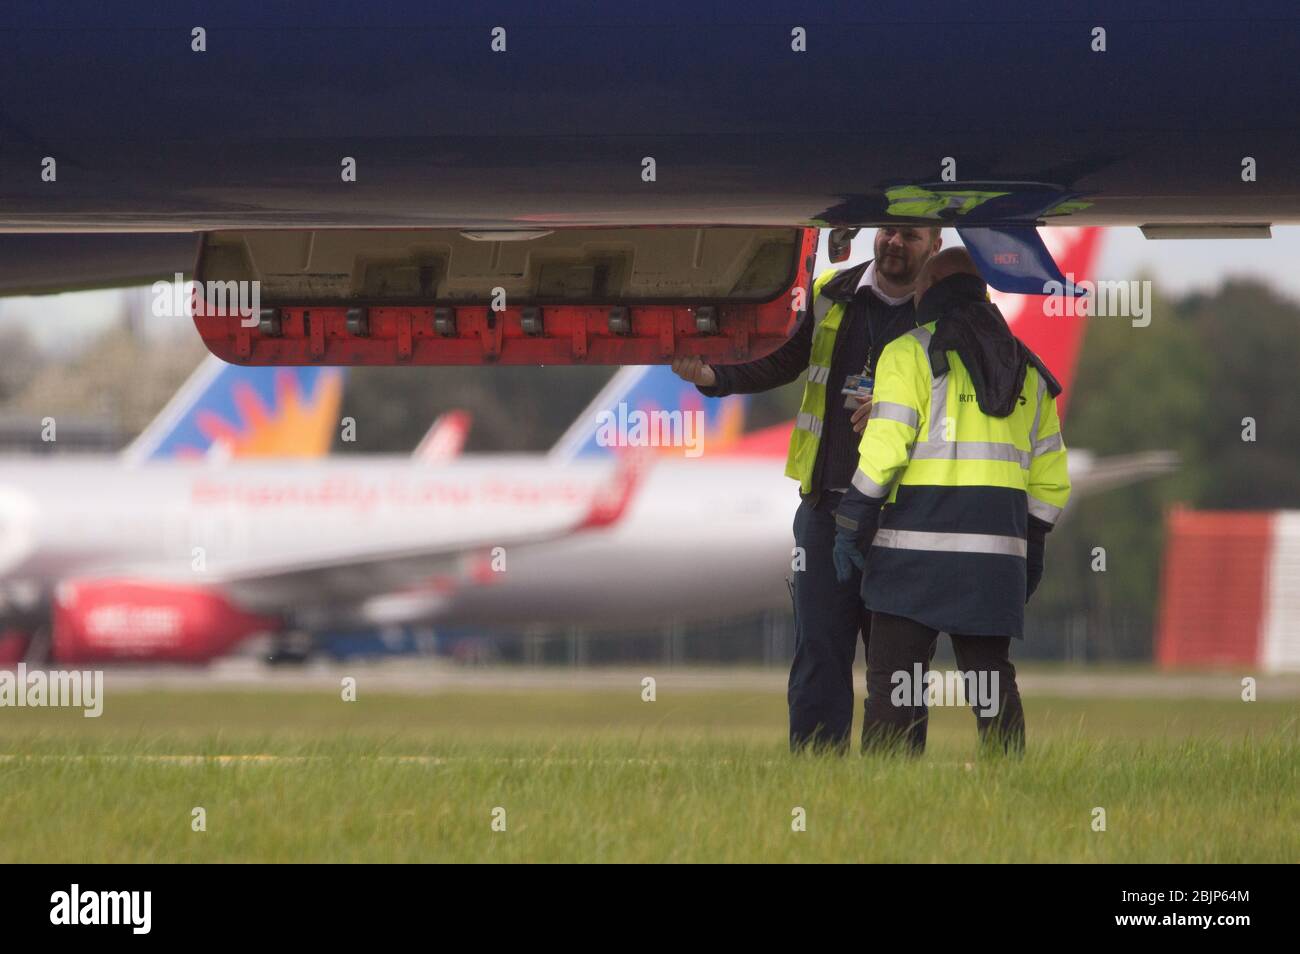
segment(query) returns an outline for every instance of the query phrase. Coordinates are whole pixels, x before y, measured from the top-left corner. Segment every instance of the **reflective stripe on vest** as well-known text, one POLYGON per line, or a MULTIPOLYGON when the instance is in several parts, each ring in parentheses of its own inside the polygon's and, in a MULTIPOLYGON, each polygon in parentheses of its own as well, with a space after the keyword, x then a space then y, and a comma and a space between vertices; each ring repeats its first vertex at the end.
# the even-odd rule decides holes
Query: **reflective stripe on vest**
MULTIPOLYGON (((1065 449, 1060 431, 1039 440, 1038 435, 1042 412, 1047 393, 1046 382, 1040 374, 1037 392, 1038 404, 1036 408, 1031 431, 1032 457, 1036 458, 1042 454, 1065 449)), ((1063 512, 1063 508, 1038 499, 1030 495, 1028 499, 1028 511, 1030 515, 1054 525, 1063 512)))
MULTIPOLYGON (((947 400, 949 376, 946 372, 932 379, 929 436, 927 441, 918 441, 913 450, 912 460, 984 460, 1017 463, 1022 469, 1029 470, 1031 453, 1020 449, 1014 444, 998 442, 948 440, 945 432, 950 426, 955 433, 955 420, 948 425, 947 400)), ((913 332, 927 354, 931 335, 928 329, 920 327, 913 332), (924 337, 915 333, 925 331, 924 337)), ((1040 375, 1039 386, 1039 405, 1036 409, 1033 435, 1037 433, 1037 415, 1041 413, 1042 399, 1045 385, 1040 375)))
POLYGON ((1029 514, 1054 525, 1063 512, 1063 508, 1046 503, 1032 496, 1028 496, 1028 510, 1029 514))
POLYGON ((1058 432, 1040 440, 1036 440, 1033 445, 1032 455, 1036 457, 1044 453, 1061 450, 1063 446, 1062 435, 1058 432))
POLYGON ((912 454, 912 460, 980 460, 1018 463, 1022 469, 1028 470, 1030 465, 1030 453, 1019 449, 1015 445, 998 442, 970 441, 927 441, 917 443, 912 454))
POLYGON ((878 403, 874 403, 869 414, 869 420, 883 419, 898 422, 915 429, 919 427, 919 413, 914 409, 899 403, 882 401, 878 403))
POLYGON ((938 532, 886 529, 877 530, 872 546, 884 548, 947 552, 1007 555, 1025 558, 1027 554, 1027 540, 1020 537, 989 534, 954 532, 938 532))
POLYGON ((879 484, 859 468, 855 472, 852 481, 852 485, 865 495, 874 499, 882 499, 889 494, 890 488, 879 484))
POLYGON ((811 414, 805 413, 798 413, 796 420, 796 427, 819 437, 822 430, 822 421, 811 414))
POLYGON ((810 309, 812 318, 816 323, 813 330, 808 373, 788 452, 785 475, 799 481, 802 494, 811 493, 812 479, 825 413, 830 367, 839 326, 846 309, 846 302, 833 302, 821 296, 821 289, 840 272, 836 269, 827 269, 814 282, 810 309))

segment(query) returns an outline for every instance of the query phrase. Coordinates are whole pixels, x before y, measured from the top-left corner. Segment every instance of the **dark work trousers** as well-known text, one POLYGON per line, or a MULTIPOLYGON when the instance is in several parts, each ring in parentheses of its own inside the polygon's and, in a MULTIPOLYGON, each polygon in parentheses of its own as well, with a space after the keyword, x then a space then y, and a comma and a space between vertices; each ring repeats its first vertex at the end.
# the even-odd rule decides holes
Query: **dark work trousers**
POLYGON ((795 650, 788 686, 791 751, 808 748, 847 751, 853 716, 853 665, 859 631, 865 642, 871 630, 871 615, 860 598, 861 578, 857 572, 849 583, 838 583, 832 557, 836 526, 833 515, 842 495, 836 493, 823 493, 815 506, 808 497, 801 502, 794 521, 794 538, 804 557, 803 569, 794 570, 795 650))
MULTIPOLYGON (((920 754, 925 746, 926 708, 912 705, 916 698, 898 688, 912 685, 919 663, 923 679, 935 652, 939 632, 914 620, 885 613, 874 613, 867 657, 867 688, 863 732, 863 751, 894 749, 920 754), (900 681, 894 674, 905 673, 910 681, 900 681)), ((1023 710, 1017 686, 1015 669, 1009 658, 1010 637, 950 634, 959 671, 989 680, 985 686, 996 686, 996 714, 981 714, 981 704, 972 700, 982 747, 1013 753, 1023 752, 1025 731, 1023 710), (996 672, 996 685, 990 680, 996 672)))

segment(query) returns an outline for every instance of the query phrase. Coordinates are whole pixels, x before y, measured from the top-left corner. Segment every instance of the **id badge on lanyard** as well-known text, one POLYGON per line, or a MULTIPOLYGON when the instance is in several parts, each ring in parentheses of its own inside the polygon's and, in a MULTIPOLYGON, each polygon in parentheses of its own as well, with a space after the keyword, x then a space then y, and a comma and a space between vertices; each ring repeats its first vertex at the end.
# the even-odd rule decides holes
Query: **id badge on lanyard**
MULTIPOLYGON (((848 375, 841 389, 841 393, 844 397, 844 407, 850 411, 855 411, 872 396, 874 383, 874 376, 872 372, 872 360, 874 353, 874 340, 869 348, 866 364, 861 373, 848 375)), ((873 332, 868 319, 867 324, 868 336, 873 332)))

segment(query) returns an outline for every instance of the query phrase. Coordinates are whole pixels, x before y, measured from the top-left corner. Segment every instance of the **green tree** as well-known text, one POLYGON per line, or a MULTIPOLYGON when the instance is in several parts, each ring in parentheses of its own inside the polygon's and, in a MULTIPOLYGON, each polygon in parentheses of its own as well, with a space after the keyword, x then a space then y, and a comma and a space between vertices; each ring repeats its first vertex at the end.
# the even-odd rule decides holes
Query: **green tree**
POLYGON ((1229 282, 1213 293, 1155 302, 1149 327, 1135 327, 1124 318, 1091 318, 1064 430, 1072 452, 1089 451, 1099 457, 1151 450, 1176 450, 1182 462, 1175 474, 1078 499, 1048 542, 1048 572, 1030 610, 1031 655, 1058 654, 1070 625, 1086 626, 1089 656, 1105 658, 1149 658, 1158 614, 1166 511, 1175 504, 1204 508, 1265 509, 1300 506, 1300 422, 1293 411, 1300 396, 1300 308, 1257 282, 1229 282), (1255 418, 1258 440, 1242 440, 1242 418, 1255 418), (1104 548, 1106 572, 1093 571, 1097 547, 1104 548))

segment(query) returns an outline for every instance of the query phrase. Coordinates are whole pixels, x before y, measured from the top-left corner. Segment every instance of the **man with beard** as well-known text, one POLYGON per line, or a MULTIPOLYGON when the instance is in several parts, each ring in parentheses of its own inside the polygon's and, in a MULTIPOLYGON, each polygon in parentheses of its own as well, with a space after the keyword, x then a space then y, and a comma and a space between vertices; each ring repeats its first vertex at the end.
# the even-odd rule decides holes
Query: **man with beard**
POLYGON ((808 375, 784 473, 800 483, 801 502, 794 523, 796 549, 794 593, 796 645, 788 686, 791 749, 797 751, 808 747, 846 752, 852 723, 853 693, 852 667, 859 631, 866 645, 870 632, 870 613, 860 600, 860 575, 838 581, 833 562, 836 509, 854 474, 858 459, 858 433, 865 427, 871 404, 864 387, 884 346, 914 328, 913 285, 923 264, 941 248, 940 227, 885 227, 876 232, 873 260, 843 270, 829 269, 815 279, 809 305, 791 339, 771 355, 745 364, 710 366, 696 357, 675 359, 672 370, 710 397, 760 392, 788 384, 807 370, 808 375))

